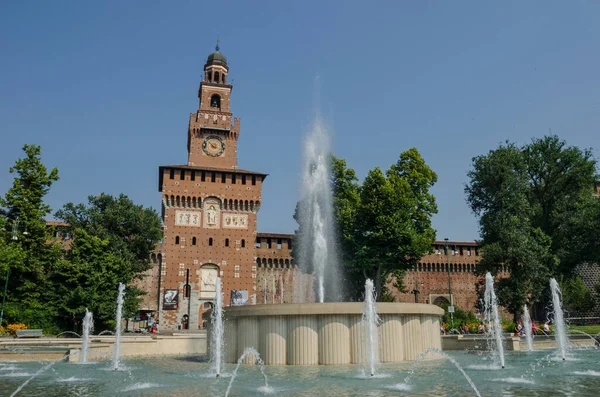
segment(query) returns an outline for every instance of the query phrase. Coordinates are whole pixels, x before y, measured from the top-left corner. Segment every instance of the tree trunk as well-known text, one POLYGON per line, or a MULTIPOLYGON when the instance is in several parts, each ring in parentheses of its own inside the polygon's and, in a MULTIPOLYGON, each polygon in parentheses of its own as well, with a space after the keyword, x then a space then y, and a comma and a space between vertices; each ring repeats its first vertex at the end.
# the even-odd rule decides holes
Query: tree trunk
POLYGON ((381 281, 382 283, 381 276, 382 266, 380 263, 377 268, 377 269, 374 282, 376 296, 376 300, 380 302, 381 294, 381 281))

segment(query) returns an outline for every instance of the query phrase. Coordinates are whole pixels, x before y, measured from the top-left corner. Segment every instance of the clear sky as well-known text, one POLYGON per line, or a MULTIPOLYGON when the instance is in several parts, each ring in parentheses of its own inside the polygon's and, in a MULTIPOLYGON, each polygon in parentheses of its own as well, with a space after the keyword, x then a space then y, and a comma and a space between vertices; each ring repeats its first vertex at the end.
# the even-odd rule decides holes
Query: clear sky
POLYGON ((464 186, 472 157, 485 153, 507 139, 523 143, 552 131, 573 145, 600 149, 600 2, 594 1, 295 1, 238 1, 217 2, 191 1, 4 1, 0 9, 0 194, 4 194, 12 182, 8 169, 21 154, 20 148, 26 143, 41 144, 46 165, 59 167, 60 178, 46 200, 56 210, 67 202, 85 202, 88 195, 125 193, 138 203, 160 209, 157 181, 159 164, 185 164, 188 116, 197 109, 197 91, 205 60, 220 37, 222 52, 227 56, 234 88, 232 100, 233 113, 242 120, 238 151, 240 168, 268 173, 259 218, 259 232, 293 232, 296 226, 292 216, 298 196, 302 141, 315 111, 315 92, 319 91, 321 110, 332 126, 334 154, 345 159, 362 179, 374 166, 389 167, 405 149, 415 146, 440 178, 434 189, 440 212, 432 219, 440 239, 473 240, 478 238, 477 222, 465 203, 464 186))

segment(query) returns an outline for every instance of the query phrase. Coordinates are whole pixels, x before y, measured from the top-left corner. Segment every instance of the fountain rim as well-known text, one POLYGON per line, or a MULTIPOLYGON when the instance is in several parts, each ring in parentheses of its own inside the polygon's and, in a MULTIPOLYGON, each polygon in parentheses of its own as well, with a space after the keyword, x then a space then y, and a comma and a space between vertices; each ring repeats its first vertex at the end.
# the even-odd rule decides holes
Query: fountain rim
MULTIPOLYGON (((363 302, 326 302, 324 303, 284 304, 268 304, 245 306, 231 306, 223 308, 224 316, 228 318, 236 317, 267 316, 285 316, 308 315, 362 315, 363 309, 363 302)), ((429 304, 377 302, 377 311, 378 315, 394 314, 405 315, 436 315, 441 316, 445 313, 443 309, 435 305, 429 304)))

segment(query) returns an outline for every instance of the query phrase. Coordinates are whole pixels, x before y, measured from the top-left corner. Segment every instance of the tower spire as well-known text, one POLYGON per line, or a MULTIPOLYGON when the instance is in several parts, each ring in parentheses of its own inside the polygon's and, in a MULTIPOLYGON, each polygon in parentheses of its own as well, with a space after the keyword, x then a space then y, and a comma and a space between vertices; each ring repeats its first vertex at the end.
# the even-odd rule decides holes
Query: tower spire
POLYGON ((218 51, 220 50, 220 45, 219 47, 220 39, 217 38, 216 43, 215 50, 218 51))

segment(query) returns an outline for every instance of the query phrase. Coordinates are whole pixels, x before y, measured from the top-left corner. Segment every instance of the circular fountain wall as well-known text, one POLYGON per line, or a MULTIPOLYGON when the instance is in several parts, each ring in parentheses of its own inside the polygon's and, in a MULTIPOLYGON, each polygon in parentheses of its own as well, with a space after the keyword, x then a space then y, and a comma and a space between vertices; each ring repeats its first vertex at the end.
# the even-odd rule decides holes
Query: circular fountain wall
MULTIPOLYGON (((225 354, 227 363, 235 363, 246 347, 255 347, 266 365, 342 365, 362 363, 366 348, 362 325, 361 324, 363 303, 311 303, 305 304, 256 305, 252 306, 229 307, 224 310, 225 320, 225 354)), ((379 334, 379 355, 381 363, 389 363, 415 360, 418 354, 430 348, 441 349, 440 318, 445 312, 437 306, 426 304, 394 303, 377 303, 377 312, 381 320, 378 330, 379 334)), ((250 355, 245 358, 245 364, 253 364, 256 358, 250 355)))

